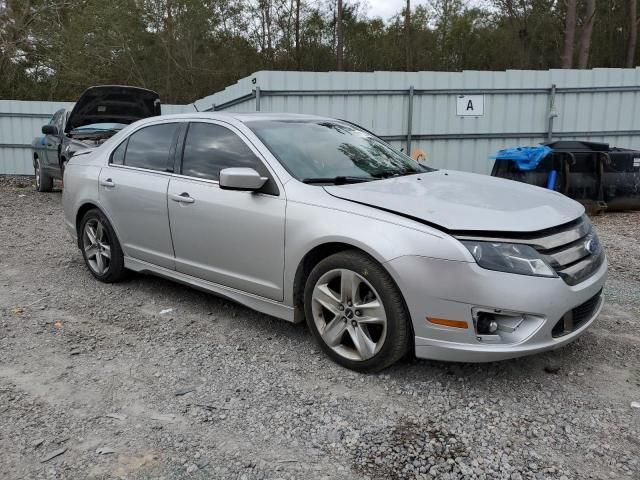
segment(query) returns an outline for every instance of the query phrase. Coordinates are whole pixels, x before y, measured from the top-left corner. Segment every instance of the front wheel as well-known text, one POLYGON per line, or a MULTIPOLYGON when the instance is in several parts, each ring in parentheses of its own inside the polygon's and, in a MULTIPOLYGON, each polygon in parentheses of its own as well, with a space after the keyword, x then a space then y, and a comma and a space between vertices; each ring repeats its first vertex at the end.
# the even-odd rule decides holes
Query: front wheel
POLYGON ((42 167, 41 163, 39 158, 36 158, 34 164, 35 182, 36 190, 39 192, 48 192, 52 191, 53 187, 53 178, 46 174, 42 167))
POLYGON ((363 372, 378 371, 396 362, 408 351, 411 338, 410 320, 400 291, 386 270, 372 258, 358 251, 350 250, 337 253, 319 262, 309 275, 305 288, 305 314, 309 328, 324 351, 335 361, 344 367, 363 372))

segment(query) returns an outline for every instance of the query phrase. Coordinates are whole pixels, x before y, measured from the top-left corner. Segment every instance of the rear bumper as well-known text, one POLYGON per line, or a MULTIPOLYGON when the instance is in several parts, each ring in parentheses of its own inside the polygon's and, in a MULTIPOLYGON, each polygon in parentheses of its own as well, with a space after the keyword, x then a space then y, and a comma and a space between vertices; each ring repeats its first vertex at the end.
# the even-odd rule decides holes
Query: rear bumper
POLYGON ((547 278, 510 274, 486 270, 473 263, 451 261, 422 257, 407 256, 390 261, 386 265, 400 287, 410 312, 415 334, 415 351, 418 358, 464 362, 488 362, 518 357, 560 348, 582 335, 596 319, 603 306, 602 296, 590 313, 570 332, 558 337, 552 333, 553 328, 569 312, 597 296, 604 286, 607 274, 606 260, 593 275, 578 285, 570 286, 559 278, 547 278), (514 335, 506 335, 495 343, 484 343, 476 333, 472 311, 478 309, 518 312, 524 314, 524 321, 514 335), (468 324, 467 328, 448 327, 429 322, 426 317, 464 321, 468 324))

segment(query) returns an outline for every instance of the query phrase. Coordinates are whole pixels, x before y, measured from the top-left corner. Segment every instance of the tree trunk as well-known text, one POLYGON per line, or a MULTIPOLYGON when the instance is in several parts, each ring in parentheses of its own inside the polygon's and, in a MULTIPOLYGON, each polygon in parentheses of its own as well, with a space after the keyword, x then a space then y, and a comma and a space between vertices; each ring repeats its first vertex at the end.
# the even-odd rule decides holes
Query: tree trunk
POLYGON ((173 25, 173 13, 171 0, 167 0, 166 5, 166 68, 165 97, 168 102, 173 101, 172 92, 172 70, 171 66, 172 60, 172 44, 174 36, 173 25))
POLYGON ((581 34, 579 43, 578 64, 578 69, 586 69, 588 65, 590 48, 591 46, 591 40, 593 28, 595 22, 596 8, 596 0, 587 0, 586 5, 586 15, 585 20, 581 34))
POLYGON ((411 13, 410 0, 406 0, 405 23, 405 51, 406 71, 412 71, 411 53, 411 13))
POLYGON ((343 27, 342 23, 343 19, 343 4, 342 0, 337 0, 337 12, 336 23, 337 45, 337 70, 342 72, 343 68, 343 27))
POLYGON ((635 57, 637 45, 637 33, 638 27, 637 8, 637 4, 636 0, 630 0, 630 34, 628 48, 627 52, 626 67, 629 68, 633 68, 635 65, 635 57))
POLYGON ((300 6, 301 0, 296 0, 295 25, 295 50, 297 70, 301 70, 301 59, 300 36, 300 6))
POLYGON ((272 20, 271 15, 271 0, 267 0, 265 7, 265 21, 266 25, 267 47, 268 53, 269 63, 272 69, 273 67, 273 63, 274 57, 273 52, 271 24, 272 20))
POLYGON ((576 28, 576 20, 577 0, 567 0, 567 9, 565 21, 564 44, 563 53, 561 58, 562 68, 568 69, 572 68, 573 64, 574 49, 576 28))

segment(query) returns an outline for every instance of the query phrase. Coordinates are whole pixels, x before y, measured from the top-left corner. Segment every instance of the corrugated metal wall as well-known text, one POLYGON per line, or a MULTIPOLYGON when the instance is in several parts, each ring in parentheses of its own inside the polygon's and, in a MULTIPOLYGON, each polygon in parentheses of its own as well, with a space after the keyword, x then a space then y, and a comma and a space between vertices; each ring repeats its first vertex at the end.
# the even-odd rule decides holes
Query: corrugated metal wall
MULTIPOLYGON (((41 135, 41 126, 47 123, 54 112, 62 108, 72 108, 75 103, 67 102, 47 102, 0 100, 0 174, 33 174, 33 168, 31 148, 31 143, 35 137, 41 135)), ((162 105, 162 113, 180 113, 193 111, 193 105, 162 105)))
MULTIPOLYGON (((419 149, 427 153, 427 163, 436 167, 488 173, 493 165, 488 157, 499 149, 519 145, 532 145, 546 140, 550 130, 550 112, 558 114, 552 121, 552 139, 580 139, 607 142, 612 145, 640 149, 640 79, 640 69, 619 69, 482 72, 297 72, 260 71, 215 94, 196 101, 197 110, 221 110, 237 112, 292 112, 317 114, 349 120, 368 128, 398 147, 407 148, 410 133, 411 151, 419 149), (455 115, 458 95, 480 94, 484 96, 484 116, 464 117, 455 115)), ((40 132, 40 128, 58 108, 71 107, 71 103, 6 101, 0 101, 0 173, 32 173, 30 143, 40 132)), ((176 113, 194 110, 192 105, 163 105, 163 113, 176 113)))
POLYGON ((499 149, 519 145, 532 145, 545 141, 550 133, 550 112, 558 114, 552 121, 552 139, 581 139, 604 142, 617 146, 640 149, 640 86, 640 69, 621 69, 480 72, 329 72, 325 73, 260 71, 215 94, 197 101, 198 110, 220 110, 238 112, 283 112, 316 114, 350 120, 378 134, 397 146, 406 148, 411 131, 411 150, 420 149, 427 153, 427 163, 436 167, 488 173, 493 163, 487 158, 499 149), (458 95, 484 95, 484 116, 463 118, 455 113, 458 95))

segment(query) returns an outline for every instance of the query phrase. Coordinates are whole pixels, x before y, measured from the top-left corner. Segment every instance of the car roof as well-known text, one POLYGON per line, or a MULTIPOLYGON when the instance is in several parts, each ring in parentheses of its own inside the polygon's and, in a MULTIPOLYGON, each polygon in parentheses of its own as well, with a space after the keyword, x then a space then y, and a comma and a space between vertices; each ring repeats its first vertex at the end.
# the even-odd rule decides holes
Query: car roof
POLYGON ((297 120, 301 121, 308 120, 329 120, 331 118, 313 115, 286 113, 261 113, 263 112, 249 113, 219 112, 195 112, 156 116, 145 119, 149 121, 161 119, 183 119, 187 118, 198 119, 210 119, 227 120, 232 119, 244 123, 255 121, 297 120))

